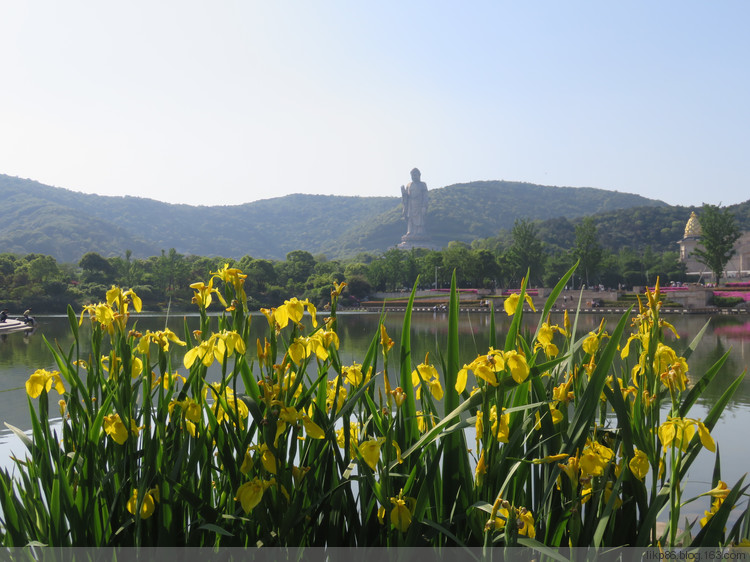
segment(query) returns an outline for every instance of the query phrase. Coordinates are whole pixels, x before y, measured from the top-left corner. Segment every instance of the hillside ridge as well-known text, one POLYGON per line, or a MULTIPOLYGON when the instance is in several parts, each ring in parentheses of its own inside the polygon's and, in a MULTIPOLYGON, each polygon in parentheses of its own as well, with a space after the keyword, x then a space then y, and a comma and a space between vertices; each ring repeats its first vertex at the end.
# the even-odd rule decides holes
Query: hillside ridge
MULTIPOLYGON (((77 262, 85 252, 94 251, 106 257, 125 254, 130 249, 135 257, 148 257, 174 247, 179 253, 237 258, 247 255, 259 258, 283 259, 288 252, 300 249, 334 258, 349 256, 362 251, 383 251, 398 244, 405 231, 400 195, 376 197, 306 194, 298 193, 236 205, 194 205, 168 203, 129 195, 109 196, 83 193, 30 180, 0 174, 0 190, 5 204, 3 220, 0 224, 0 243, 4 251, 22 254, 35 253, 50 255, 60 262, 77 262)), ((568 219, 634 207, 669 207, 666 203, 637 195, 587 187, 564 187, 498 180, 482 180, 429 189, 427 225, 437 247, 443 247, 453 240, 468 242, 497 235, 500 231, 511 227, 516 219, 546 220, 561 217, 568 219)))

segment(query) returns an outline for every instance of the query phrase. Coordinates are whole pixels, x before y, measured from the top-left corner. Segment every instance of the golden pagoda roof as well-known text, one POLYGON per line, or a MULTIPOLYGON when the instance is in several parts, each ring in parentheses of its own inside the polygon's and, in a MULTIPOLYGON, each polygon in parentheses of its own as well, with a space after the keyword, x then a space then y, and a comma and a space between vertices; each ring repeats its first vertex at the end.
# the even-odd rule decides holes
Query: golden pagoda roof
POLYGON ((702 235, 702 231, 699 220, 695 212, 691 212, 690 218, 687 222, 684 233, 684 238, 693 237, 698 237, 702 235))

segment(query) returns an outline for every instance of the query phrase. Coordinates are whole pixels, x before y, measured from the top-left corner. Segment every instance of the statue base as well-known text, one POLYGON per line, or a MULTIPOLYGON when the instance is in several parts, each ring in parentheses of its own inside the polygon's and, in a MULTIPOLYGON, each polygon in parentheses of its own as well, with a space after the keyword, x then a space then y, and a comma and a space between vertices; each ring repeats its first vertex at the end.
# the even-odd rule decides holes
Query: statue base
POLYGON ((430 237, 425 235, 404 235, 401 242, 396 247, 403 250, 409 250, 413 248, 423 248, 433 250, 439 249, 433 243, 430 237))

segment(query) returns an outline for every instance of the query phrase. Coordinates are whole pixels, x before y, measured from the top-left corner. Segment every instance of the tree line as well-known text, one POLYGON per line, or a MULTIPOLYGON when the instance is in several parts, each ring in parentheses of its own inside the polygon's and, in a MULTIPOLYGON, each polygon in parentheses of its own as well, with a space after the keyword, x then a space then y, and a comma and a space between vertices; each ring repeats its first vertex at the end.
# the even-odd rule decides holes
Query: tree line
MULTIPOLYGON (((289 251, 285 260, 260 259, 247 255, 239 259, 183 255, 172 249, 146 259, 135 259, 129 250, 124 256, 104 257, 94 252, 86 253, 78 263, 58 263, 53 257, 40 254, 0 254, 0 306, 14 312, 31 308, 38 313, 63 313, 69 303, 76 307, 102 300, 111 285, 133 288, 149 310, 190 310, 193 291, 188 287, 192 282, 203 281, 225 264, 241 269, 246 276, 245 287, 250 308, 276 307, 292 296, 308 299, 320 307, 329 302, 332 284, 346 281, 348 286, 341 305, 355 305, 375 292, 407 290, 419 279, 420 288, 447 288, 454 269, 458 286, 493 289, 518 287, 528 271, 530 286, 553 286, 576 261, 580 263, 572 282, 573 288, 596 285, 624 289, 654 283, 658 277, 663 283, 688 281, 677 251, 654 252, 648 245, 639 250, 624 246, 615 252, 602 246, 596 222, 589 216, 576 225, 573 243, 567 250, 542 242, 536 221, 517 219, 508 236, 475 241, 471 244, 454 240, 441 250, 393 248, 381 253, 362 252, 347 260, 334 260, 302 250, 289 251)), ((702 214, 704 252, 697 257, 720 275, 732 253, 731 248, 739 236, 739 229, 730 212, 705 204, 702 214)))

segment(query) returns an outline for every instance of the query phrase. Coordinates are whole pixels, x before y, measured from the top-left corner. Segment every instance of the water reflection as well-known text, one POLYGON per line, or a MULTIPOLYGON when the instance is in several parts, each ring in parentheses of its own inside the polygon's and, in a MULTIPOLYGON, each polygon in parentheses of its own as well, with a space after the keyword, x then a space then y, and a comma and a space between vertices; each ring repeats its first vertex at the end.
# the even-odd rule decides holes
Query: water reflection
MULTIPOLYGON (((706 390, 699 404, 711 406, 738 375, 745 371, 750 358, 750 323, 738 317, 710 317, 694 315, 676 315, 666 318, 675 326, 679 339, 667 331, 666 340, 679 354, 684 354, 694 338, 710 319, 709 328, 689 359, 689 380, 694 383, 719 359, 729 350, 729 355, 724 367, 706 390)), ((28 337, 21 334, 11 334, 0 342, 0 421, 24 428, 29 426, 28 404, 24 388, 25 382, 33 371, 40 368, 56 369, 48 343, 65 354, 71 353, 73 341, 67 316, 38 318, 39 327, 36 333, 28 337)), ((341 344, 340 355, 343 363, 361 362, 374 337, 380 339, 376 329, 379 317, 378 313, 341 313, 338 322, 341 344)), ((447 338, 447 312, 419 312, 413 314, 411 327, 412 364, 420 363, 428 351, 433 362, 439 364, 441 350, 447 338)), ((464 313, 460 322, 460 362, 467 363, 488 350, 490 319, 487 313, 464 313)), ((141 315, 136 323, 139 330, 160 330, 167 326, 181 336, 199 327, 199 316, 166 317, 141 315)), ((750 381, 744 380, 729 407, 750 413, 750 381)), ((388 313, 385 323, 389 334, 395 342, 399 342, 403 323, 403 313, 388 313)), ((598 328, 602 315, 580 315, 577 324, 577 334, 583 335, 598 328)), ((267 328, 266 318, 259 314, 253 318, 251 341, 265 337, 267 328)), ((497 343, 502 346, 509 324, 509 318, 503 314, 496 314, 497 343)), ((533 333, 540 319, 539 315, 525 315, 523 328, 533 333)), ((173 365, 184 373, 181 361, 183 349, 171 345, 173 365)), ((399 347, 395 345, 389 360, 394 374, 399 363, 399 347)), ((620 319, 620 315, 603 315, 610 332, 620 319)), ((85 321, 81 328, 81 342, 85 345, 91 332, 85 321)), ((221 374, 216 365, 208 376, 215 381, 221 374)), ((563 323, 562 313, 555 313, 550 320, 554 323, 563 323)), ((91 350, 82 346, 81 356, 87 359, 91 350)), ((53 392, 51 399, 56 406, 58 398, 53 392)))

